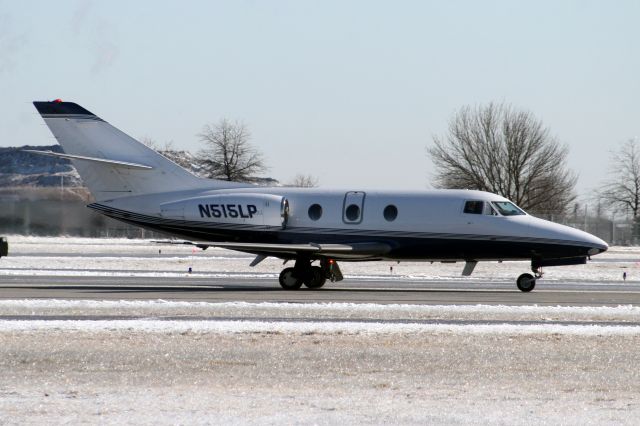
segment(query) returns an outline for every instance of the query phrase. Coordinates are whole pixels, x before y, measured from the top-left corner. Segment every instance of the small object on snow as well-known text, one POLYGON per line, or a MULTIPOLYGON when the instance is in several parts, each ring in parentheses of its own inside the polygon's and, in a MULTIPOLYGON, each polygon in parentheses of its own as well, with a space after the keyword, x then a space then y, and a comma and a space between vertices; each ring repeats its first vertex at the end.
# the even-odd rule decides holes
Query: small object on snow
POLYGON ((159 256, 161 253, 161 249, 159 249, 158 252, 159 256))
POLYGON ((189 267, 188 269, 188 273, 191 274, 192 272, 192 267, 189 267))
POLYGON ((625 270, 623 273, 623 281, 626 281, 627 276, 627 272, 625 270))
POLYGON ((390 266, 390 274, 393 274, 393 266, 390 266))
POLYGON ((0 237, 0 257, 9 255, 8 254, 8 243, 6 238, 4 237, 0 237))

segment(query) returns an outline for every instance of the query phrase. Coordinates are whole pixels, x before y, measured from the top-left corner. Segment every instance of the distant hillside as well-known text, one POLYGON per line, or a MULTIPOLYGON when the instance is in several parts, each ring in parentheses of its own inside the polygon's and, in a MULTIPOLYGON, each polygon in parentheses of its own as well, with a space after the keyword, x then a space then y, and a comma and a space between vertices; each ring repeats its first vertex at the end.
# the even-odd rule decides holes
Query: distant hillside
POLYGON ((23 152, 27 149, 42 150, 57 152, 62 152, 60 145, 52 145, 50 146, 29 146, 0 148, 0 187, 21 187, 25 186, 46 187, 61 186, 61 182, 65 187, 78 187, 83 185, 77 172, 69 160, 23 152))
MULTIPOLYGON (((83 186, 82 180, 71 162, 65 159, 28 153, 23 151, 29 149, 44 151, 63 152, 59 144, 49 146, 29 146, 0 148, 0 188, 29 187, 56 187, 75 188, 83 186)), ((159 152, 167 158, 197 175, 202 176, 203 171, 196 157, 191 152, 174 150, 160 150, 159 152)), ((271 178, 256 178, 253 183, 264 186, 279 186, 279 182, 271 178)))

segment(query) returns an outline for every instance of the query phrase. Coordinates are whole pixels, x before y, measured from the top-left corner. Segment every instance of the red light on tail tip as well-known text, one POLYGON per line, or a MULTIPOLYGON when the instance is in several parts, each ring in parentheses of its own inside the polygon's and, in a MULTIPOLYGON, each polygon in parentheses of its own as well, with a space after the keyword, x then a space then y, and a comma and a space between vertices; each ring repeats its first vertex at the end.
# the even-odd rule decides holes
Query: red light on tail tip
POLYGON ((58 98, 59 99, 56 99, 52 102, 56 103, 60 103, 64 102, 62 100, 58 98))

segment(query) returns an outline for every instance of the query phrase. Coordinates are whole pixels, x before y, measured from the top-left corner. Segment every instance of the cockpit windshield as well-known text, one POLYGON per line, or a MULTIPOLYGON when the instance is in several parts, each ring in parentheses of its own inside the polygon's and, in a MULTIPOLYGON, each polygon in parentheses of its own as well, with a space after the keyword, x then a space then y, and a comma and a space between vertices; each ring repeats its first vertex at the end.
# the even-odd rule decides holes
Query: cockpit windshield
POLYGON ((527 214, 512 203, 507 201, 495 201, 491 203, 499 213, 503 216, 509 216, 524 215, 527 214))

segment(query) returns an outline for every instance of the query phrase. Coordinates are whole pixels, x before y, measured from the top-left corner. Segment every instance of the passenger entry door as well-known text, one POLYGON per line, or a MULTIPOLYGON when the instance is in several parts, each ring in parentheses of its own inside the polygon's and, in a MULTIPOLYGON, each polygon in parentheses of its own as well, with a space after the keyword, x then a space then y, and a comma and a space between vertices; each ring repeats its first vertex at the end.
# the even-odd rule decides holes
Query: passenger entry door
POLYGON ((363 216, 364 201, 366 193, 359 191, 346 192, 343 205, 343 222, 349 224, 357 224, 361 223, 363 216))

